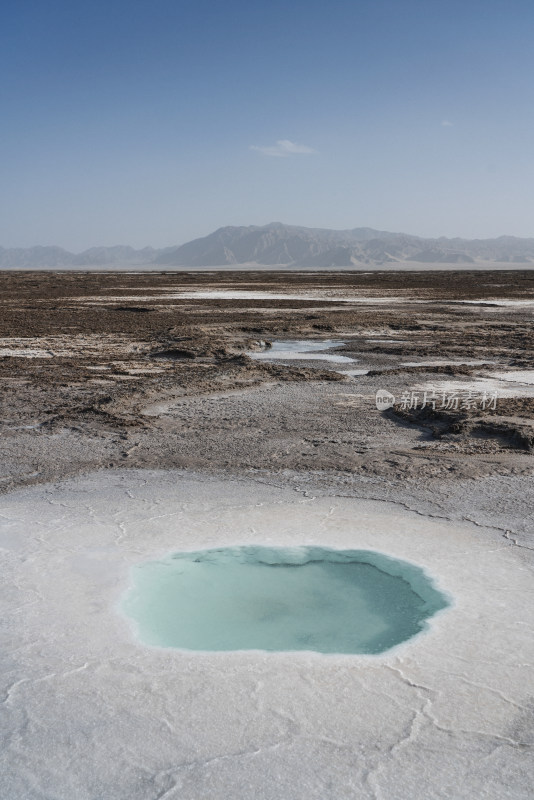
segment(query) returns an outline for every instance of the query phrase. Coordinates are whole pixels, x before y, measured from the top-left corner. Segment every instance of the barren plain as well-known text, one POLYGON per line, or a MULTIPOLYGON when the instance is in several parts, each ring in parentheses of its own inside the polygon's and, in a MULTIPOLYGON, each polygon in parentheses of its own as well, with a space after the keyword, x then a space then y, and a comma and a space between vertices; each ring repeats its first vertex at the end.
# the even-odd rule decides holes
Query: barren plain
POLYGON ((365 479, 389 491, 400 482, 417 490, 427 483, 491 476, 531 475, 533 431, 532 349, 534 342, 534 277, 531 272, 445 273, 181 273, 1 273, 0 354, 2 397, 3 490, 54 479, 101 467, 210 469, 228 474, 298 472, 320 474, 322 479, 358 483, 365 479), (337 341, 323 352, 351 358, 355 374, 340 374, 338 364, 326 361, 253 359, 249 357, 273 341, 337 341), (496 407, 449 408, 440 398, 436 408, 403 408, 398 402, 404 392, 418 391, 429 386, 453 391, 473 385, 473 397, 496 391, 499 397, 496 407), (392 412, 378 413, 374 400, 377 389, 389 390, 398 400, 392 412))

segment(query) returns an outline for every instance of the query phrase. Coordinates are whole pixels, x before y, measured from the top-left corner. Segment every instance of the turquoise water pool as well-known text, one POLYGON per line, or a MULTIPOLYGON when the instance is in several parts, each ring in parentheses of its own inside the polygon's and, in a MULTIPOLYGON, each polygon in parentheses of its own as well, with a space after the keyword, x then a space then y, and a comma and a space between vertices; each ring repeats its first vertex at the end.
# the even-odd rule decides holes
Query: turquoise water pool
POLYGON ((134 621, 139 639, 146 645, 204 651, 259 650, 272 651, 315 651, 323 653, 368 654, 380 653, 410 638, 425 628, 429 618, 449 604, 447 599, 418 566, 371 551, 359 550, 335 550, 321 547, 275 548, 245 546, 173 554, 162 560, 143 563, 134 568, 131 585, 121 604, 123 612, 134 621))

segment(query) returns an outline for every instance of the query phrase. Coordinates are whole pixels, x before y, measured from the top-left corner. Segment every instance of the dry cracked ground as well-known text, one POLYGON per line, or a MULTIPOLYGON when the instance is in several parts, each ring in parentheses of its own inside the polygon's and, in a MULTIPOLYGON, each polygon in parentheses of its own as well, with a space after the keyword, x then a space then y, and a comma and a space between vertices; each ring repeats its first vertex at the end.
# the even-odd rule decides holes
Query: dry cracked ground
POLYGON ((320 473, 325 478, 368 481, 387 486, 438 482, 441 492, 448 480, 532 474, 534 391, 530 389, 534 335, 534 276, 530 272, 446 273, 185 273, 3 273, 0 277, 2 287, 0 325, 2 472, 0 479, 3 490, 103 467, 183 467, 231 473, 320 473), (342 375, 336 362, 299 360, 281 361, 254 360, 251 356, 269 344, 286 340, 333 341, 327 352, 352 358, 342 375), (394 394, 394 408, 380 413, 374 401, 378 388, 394 394), (452 400, 450 392, 472 392, 473 403, 452 400))

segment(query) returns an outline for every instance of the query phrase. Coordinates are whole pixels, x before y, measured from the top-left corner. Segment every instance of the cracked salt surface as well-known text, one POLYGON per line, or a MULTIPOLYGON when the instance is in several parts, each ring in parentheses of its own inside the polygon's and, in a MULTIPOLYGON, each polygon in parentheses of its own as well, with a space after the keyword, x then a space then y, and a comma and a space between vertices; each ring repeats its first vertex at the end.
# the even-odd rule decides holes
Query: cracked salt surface
POLYGON ((391 302, 400 302, 405 301, 412 302, 411 298, 399 296, 376 297, 361 295, 347 297, 346 293, 342 294, 319 292, 295 293, 279 293, 267 291, 235 290, 209 290, 205 291, 186 291, 177 293, 176 297, 181 297, 185 299, 239 299, 250 300, 265 299, 288 300, 309 300, 350 303, 361 303, 384 304, 391 302))
POLYGON ((445 366, 449 365, 453 366, 458 365, 474 366, 495 363, 495 360, 473 359, 435 359, 433 360, 425 360, 406 362, 400 362, 400 366, 416 367, 419 366, 445 366))
POLYGON ((419 384, 413 387, 419 391, 435 392, 439 394, 449 394, 471 392, 472 394, 483 395, 496 394, 497 398, 511 398, 534 397, 534 381, 511 379, 503 377, 514 373, 502 373, 493 373, 498 377, 482 377, 469 380, 458 380, 436 381, 419 384))
POLYGON ((367 339, 366 342, 372 344, 391 344, 389 343, 398 344, 409 343, 409 340, 401 339, 377 339, 373 338, 371 339, 367 339))
POLYGON ((11 643, 1 654, 3 746, 0 756, 0 797, 21 800, 95 800, 102 797, 117 800, 251 800, 321 800, 350 797, 395 800, 439 798, 531 800, 534 777, 529 728, 534 656, 530 604, 532 580, 527 561, 531 554, 493 530, 417 514, 395 504, 328 496, 315 497, 246 480, 220 481, 184 472, 104 471, 58 484, 28 488, 0 497, 0 530, 4 577, 0 619, 11 643), (118 607, 134 566, 172 552, 256 545, 289 548, 305 546, 375 550, 422 567, 454 598, 454 606, 430 620, 429 630, 378 656, 358 656, 263 652, 195 653, 140 645, 118 607))
POLYGON ((425 302, 410 297, 394 296, 383 296, 379 297, 362 295, 348 296, 344 293, 307 292, 299 293, 289 293, 266 291, 240 290, 206 290, 202 291, 177 291, 168 292, 156 291, 149 295, 88 296, 71 298, 74 302, 106 304, 121 302, 138 302, 161 301, 181 299, 188 300, 192 299, 237 300, 282 300, 315 301, 338 303, 356 303, 383 304, 404 302, 415 303, 425 302))
POLYGON ((14 357, 37 358, 52 358, 54 354, 46 350, 23 348, 0 348, 0 357, 14 357))
POLYGON ((8 337, 0 338, 0 357, 50 358, 57 357, 77 358, 101 355, 104 348, 111 348, 129 353, 142 347, 142 343, 130 342, 117 335, 109 334, 87 334, 82 335, 60 335, 44 337, 8 337))
POLYGON ((456 303, 475 305, 483 305, 507 307, 528 308, 534 306, 534 298, 524 299, 511 299, 502 298, 498 299, 465 300, 453 301, 456 303))
POLYGON ((530 385, 534 385, 534 370, 530 370, 512 370, 504 372, 499 372, 491 373, 491 377, 496 378, 502 381, 518 383, 530 385))

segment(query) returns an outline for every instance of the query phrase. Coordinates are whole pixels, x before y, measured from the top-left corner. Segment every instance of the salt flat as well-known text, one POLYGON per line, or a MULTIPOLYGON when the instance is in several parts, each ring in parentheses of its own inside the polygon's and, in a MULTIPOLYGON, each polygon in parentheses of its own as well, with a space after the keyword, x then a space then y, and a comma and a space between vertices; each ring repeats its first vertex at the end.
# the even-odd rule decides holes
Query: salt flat
POLYGON ((57 483, 22 489, 3 496, 0 507, 5 586, 2 602, 3 627, 12 644, 0 662, 4 685, 1 796, 20 800, 112 798, 118 800, 229 798, 233 800, 354 797, 363 798, 530 798, 534 773, 528 721, 531 710, 531 673, 534 657, 529 600, 532 592, 530 551, 516 546, 497 529, 415 513, 396 503, 369 501, 280 488, 252 480, 222 480, 180 471, 107 471, 57 483), (205 654, 146 647, 139 643, 117 606, 128 586, 132 565, 173 551, 257 543, 273 546, 317 545, 374 549, 422 566, 454 603, 431 621, 428 631, 377 657, 253 652, 205 654))

